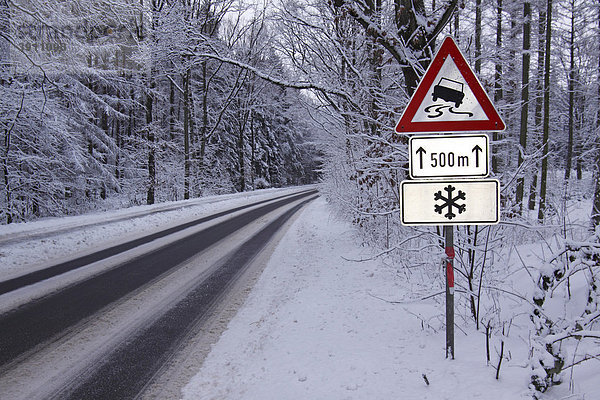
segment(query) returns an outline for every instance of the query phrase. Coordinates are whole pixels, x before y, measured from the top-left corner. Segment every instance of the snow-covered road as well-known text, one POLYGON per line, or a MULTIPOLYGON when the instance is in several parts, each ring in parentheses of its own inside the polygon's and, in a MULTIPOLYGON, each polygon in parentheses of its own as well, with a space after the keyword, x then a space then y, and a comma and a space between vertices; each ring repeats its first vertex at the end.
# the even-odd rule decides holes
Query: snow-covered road
POLYGON ((160 229, 167 229, 195 219, 251 203, 297 192, 311 187, 299 188, 272 189, 218 196, 211 196, 203 198, 145 206, 138 206, 119 210, 59 218, 48 218, 28 223, 18 223, 0 226, 0 279, 4 280, 54 264, 92 253, 111 246, 142 237, 155 232, 160 229))
POLYGON ((12 399, 55 398, 128 398, 136 396, 163 367, 167 360, 177 359, 177 352, 186 338, 197 336, 199 330, 212 328, 204 323, 213 313, 231 305, 222 301, 239 277, 253 270, 252 265, 261 268, 253 260, 295 213, 314 195, 307 191, 210 219, 157 239, 131 250, 32 285, 28 285, 0 296, 3 312, 0 316, 0 325, 4 327, 0 332, 0 383, 2 398, 12 399))

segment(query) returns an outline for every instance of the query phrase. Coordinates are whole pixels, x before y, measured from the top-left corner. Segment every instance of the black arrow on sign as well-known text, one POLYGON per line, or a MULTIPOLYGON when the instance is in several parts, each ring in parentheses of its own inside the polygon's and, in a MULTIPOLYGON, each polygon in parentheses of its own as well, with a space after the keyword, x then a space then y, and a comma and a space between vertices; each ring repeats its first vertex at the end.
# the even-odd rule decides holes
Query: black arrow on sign
POLYGON ((423 169, 423 154, 427 153, 426 152, 423 148, 424 147, 418 147, 420 148, 416 150, 416 152, 420 157, 420 169, 423 169))
POLYGON ((476 167, 479 167, 479 152, 481 152, 483 151, 481 147, 478 145, 476 145, 472 150, 472 152, 475 152, 476 167))

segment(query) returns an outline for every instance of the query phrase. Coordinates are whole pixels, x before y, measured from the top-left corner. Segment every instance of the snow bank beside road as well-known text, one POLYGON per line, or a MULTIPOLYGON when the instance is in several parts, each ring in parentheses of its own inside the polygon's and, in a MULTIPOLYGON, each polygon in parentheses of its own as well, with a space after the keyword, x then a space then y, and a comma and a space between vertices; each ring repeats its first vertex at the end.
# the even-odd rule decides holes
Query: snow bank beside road
POLYGON ((358 263, 343 259, 358 259, 365 256, 354 244, 352 226, 333 220, 324 199, 318 199, 307 207, 282 240, 249 298, 207 358, 201 370, 183 391, 183 399, 390 399, 527 399, 528 369, 513 366, 503 367, 500 381, 495 381, 495 370, 485 363, 484 334, 465 336, 457 332, 456 343, 457 360, 445 360, 443 329, 436 333, 423 330, 419 319, 410 313, 433 315, 440 313, 439 306, 432 302, 396 305, 374 298, 371 294, 387 298, 397 297, 401 285, 394 269, 373 261, 358 263))

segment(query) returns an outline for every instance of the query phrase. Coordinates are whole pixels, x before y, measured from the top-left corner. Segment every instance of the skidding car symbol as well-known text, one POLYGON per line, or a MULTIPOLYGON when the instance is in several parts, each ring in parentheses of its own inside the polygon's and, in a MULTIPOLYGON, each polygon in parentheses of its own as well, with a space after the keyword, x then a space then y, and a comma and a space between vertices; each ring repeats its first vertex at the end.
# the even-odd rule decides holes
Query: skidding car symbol
POLYGON ((438 83, 434 88, 432 96, 434 101, 440 98, 448 102, 454 102, 457 109, 461 105, 464 98, 463 83, 459 82, 446 78, 442 77, 438 83))

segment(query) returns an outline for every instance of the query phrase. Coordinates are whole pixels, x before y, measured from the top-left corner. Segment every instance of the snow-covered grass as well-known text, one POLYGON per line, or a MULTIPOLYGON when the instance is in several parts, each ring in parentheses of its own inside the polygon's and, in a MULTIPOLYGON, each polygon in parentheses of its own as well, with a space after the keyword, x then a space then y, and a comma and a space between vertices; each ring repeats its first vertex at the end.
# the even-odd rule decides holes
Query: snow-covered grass
MULTIPOLYGON (((357 246, 357 233, 351 225, 336 220, 326 202, 320 199, 307 207, 282 240, 251 295, 207 358, 201 370, 183 391, 183 399, 486 399, 531 399, 529 357, 530 339, 529 304, 511 295, 497 295, 496 299, 507 322, 503 329, 496 329, 490 340, 490 363, 486 359, 486 337, 483 329, 476 331, 473 323, 460 319, 465 310, 457 310, 456 355, 454 360, 445 359, 445 341, 443 296, 410 300, 414 295, 413 287, 419 283, 419 291, 427 282, 418 283, 398 271, 399 266, 386 263, 379 259, 357 262, 351 260, 369 258, 376 250, 357 246), (495 374, 504 341, 503 357, 498 381, 495 374)), ((600 399, 600 389, 593 378, 600 370, 597 361, 590 361, 576 370, 573 377, 574 387, 569 386, 570 371, 564 384, 550 389, 542 399, 600 399)), ((531 286, 517 254, 513 251, 507 269, 516 294, 527 296, 531 286)), ((540 263, 539 255, 540 243, 519 244, 519 256, 532 265, 540 263)), ((432 294, 438 289, 430 283, 432 294)), ((590 202, 582 202, 581 207, 587 207, 590 202)))

